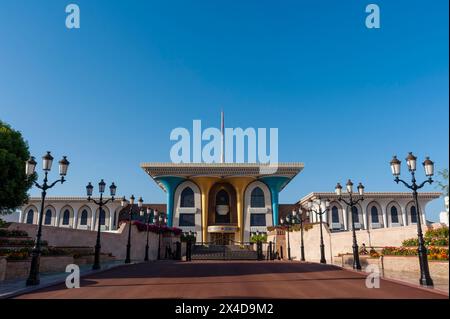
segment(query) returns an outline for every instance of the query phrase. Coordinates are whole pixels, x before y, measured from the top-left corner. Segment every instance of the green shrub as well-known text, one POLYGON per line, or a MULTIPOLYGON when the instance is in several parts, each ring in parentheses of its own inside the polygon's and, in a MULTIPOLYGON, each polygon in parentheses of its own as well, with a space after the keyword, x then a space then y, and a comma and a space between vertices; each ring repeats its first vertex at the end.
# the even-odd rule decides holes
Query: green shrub
POLYGON ((45 256, 67 256, 72 254, 67 250, 59 248, 51 247, 47 247, 42 249, 42 255, 45 256))
POLYGON ((427 230, 425 234, 425 238, 449 238, 449 229, 447 226, 443 226, 435 229, 431 229, 427 230))
POLYGON ((6 228, 12 223, 7 222, 0 218, 0 229, 2 228, 6 228))
POLYGON ((260 241, 264 243, 267 242, 267 234, 263 233, 262 233, 258 235, 257 234, 253 234, 250 239, 250 242, 253 243, 258 243, 256 242, 260 241))
POLYGON ((28 233, 24 231, 18 230, 9 230, 4 228, 0 228, 0 237, 28 237, 28 233))

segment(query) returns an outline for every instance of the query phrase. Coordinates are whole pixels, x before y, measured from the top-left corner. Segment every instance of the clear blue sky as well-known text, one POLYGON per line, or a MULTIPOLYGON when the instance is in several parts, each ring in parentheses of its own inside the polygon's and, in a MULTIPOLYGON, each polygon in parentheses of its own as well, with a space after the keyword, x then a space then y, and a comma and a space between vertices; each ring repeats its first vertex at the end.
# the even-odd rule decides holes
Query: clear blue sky
MULTIPOLYGON (((218 126, 221 106, 225 110, 227 127, 279 127, 279 160, 305 162, 305 170, 281 193, 281 202, 293 202, 312 191, 333 191, 336 182, 351 178, 364 183, 367 191, 405 191, 404 187, 394 184, 388 163, 394 153, 403 159, 409 150, 415 152, 421 160, 428 154, 435 161, 437 170, 448 166, 449 142, 448 1, 360 1, 266 1, 256 0, 234 1, 72 1, 54 0, 42 1, 0 0, 0 118, 22 132, 35 156, 39 158, 49 149, 57 159, 66 154, 71 162, 67 183, 52 190, 49 195, 84 195, 87 181, 97 183, 100 178, 118 184, 118 194, 143 196, 146 202, 165 202, 164 194, 139 167, 140 162, 170 160, 170 131, 176 127, 191 127, 193 119, 201 119, 205 126, 218 126), (81 30, 68 30, 65 26, 65 5, 76 2, 81 8, 81 30), (365 5, 376 2, 381 8, 381 29, 366 29, 365 24, 365 5)), ((431 218, 436 220, 444 201, 440 199, 428 206, 431 218)), ((423 190, 435 191, 434 185, 423 190)))

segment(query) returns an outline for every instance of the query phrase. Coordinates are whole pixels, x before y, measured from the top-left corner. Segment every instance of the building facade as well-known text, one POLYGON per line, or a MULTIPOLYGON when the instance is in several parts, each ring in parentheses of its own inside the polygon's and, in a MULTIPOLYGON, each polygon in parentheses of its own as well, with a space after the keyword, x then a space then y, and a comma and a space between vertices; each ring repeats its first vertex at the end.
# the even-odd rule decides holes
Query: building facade
MULTIPOLYGON (((351 230, 353 216, 356 229, 371 229, 401 227, 417 223, 419 217, 426 224, 426 206, 428 202, 439 197, 441 193, 420 193, 418 211, 410 193, 378 192, 365 192, 364 200, 356 205, 352 213, 348 207, 339 201, 336 194, 329 192, 311 193, 293 204, 279 204, 279 194, 287 185, 303 168, 302 163, 279 163, 277 173, 264 174, 260 164, 237 164, 233 163, 203 164, 143 163, 141 167, 167 195, 166 204, 144 204, 144 208, 150 208, 152 212, 156 210, 167 218, 167 225, 196 233, 198 242, 209 242, 229 244, 249 242, 251 234, 257 231, 266 232, 268 227, 278 225, 281 218, 311 200, 326 199, 330 201, 330 208, 323 216, 323 220, 332 232, 351 230)), ((97 205, 83 197, 47 197, 43 214, 43 225, 96 231, 99 223, 102 231, 114 231, 120 226, 120 222, 129 219, 129 208, 122 208, 120 199, 110 202, 100 212, 97 205)), ((20 209, 19 221, 23 223, 37 224, 41 200, 36 196, 20 209)), ((141 219, 137 205, 133 209, 133 219, 141 219)), ((319 221, 319 216, 311 215, 308 221, 314 223, 319 221)))
MULTIPOLYGON (((416 205, 413 200, 411 193, 383 192, 366 192, 364 195, 364 200, 355 205, 352 212, 348 206, 338 200, 338 196, 334 193, 328 192, 311 193, 300 200, 296 205, 303 206, 310 200, 318 202, 318 199, 329 200, 330 204, 329 210, 322 216, 322 221, 328 224, 330 231, 342 231, 351 230, 352 222, 352 216, 355 220, 355 229, 369 229, 388 228, 406 226, 417 223, 417 219, 421 218, 422 224, 426 226, 426 205, 432 200, 439 198, 440 193, 419 193, 419 210, 417 210, 416 205)), ((319 216, 313 214, 309 217, 311 222, 319 222, 319 216)), ((342 197, 348 199, 345 193, 342 197)))
POLYGON ((167 194, 167 216, 169 226, 179 227, 184 231, 193 231, 197 233, 197 242, 208 242, 241 243, 250 241, 250 234, 258 230, 265 232, 269 226, 277 225, 279 220, 278 207, 279 192, 303 169, 303 163, 279 163, 275 174, 269 173, 265 174, 263 165, 257 164, 214 163, 210 164, 200 163, 184 164, 162 163, 145 163, 141 165, 144 170, 167 194))
MULTIPOLYGON (((110 202, 103 207, 100 213, 99 207, 91 201, 87 201, 86 197, 47 197, 45 203, 42 225, 51 226, 90 230, 97 230, 98 225, 98 221, 100 221, 101 230, 106 231, 117 230, 119 214, 122 209, 120 199, 110 202)), ((21 208, 19 216, 19 221, 23 223, 33 224, 37 224, 40 211, 41 197, 33 197, 21 208)))

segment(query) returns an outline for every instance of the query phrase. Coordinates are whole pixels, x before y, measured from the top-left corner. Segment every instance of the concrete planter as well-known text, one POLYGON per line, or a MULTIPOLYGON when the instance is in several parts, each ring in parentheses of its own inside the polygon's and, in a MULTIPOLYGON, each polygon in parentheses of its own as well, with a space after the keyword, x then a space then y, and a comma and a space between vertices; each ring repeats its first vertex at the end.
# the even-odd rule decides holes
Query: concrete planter
MULTIPOLYGON (((417 256, 385 256, 377 258, 372 258, 369 256, 360 256, 360 262, 363 270, 369 265, 377 265, 381 272, 389 272, 406 273, 419 274, 420 270, 419 261, 417 256)), ((429 264, 430 274, 432 278, 442 278, 448 281, 449 275, 449 261, 443 261, 429 260, 429 264)), ((335 264, 344 267, 351 267, 353 262, 353 256, 349 254, 339 257, 335 257, 335 264)))
MULTIPOLYGON (((7 261, 5 257, 0 257, 0 281, 4 280, 23 279, 27 278, 29 273, 31 263, 31 259, 15 261, 7 261)), ((40 263, 40 272, 64 272, 68 264, 73 264, 74 260, 72 256, 41 256, 40 263)))
MULTIPOLYGON (((74 258, 74 259, 73 263, 79 265, 89 264, 93 264, 94 262, 94 255, 89 255, 87 256, 82 256, 78 258, 74 258)), ((115 260, 115 257, 107 255, 101 254, 100 257, 100 263, 103 263, 115 260)))

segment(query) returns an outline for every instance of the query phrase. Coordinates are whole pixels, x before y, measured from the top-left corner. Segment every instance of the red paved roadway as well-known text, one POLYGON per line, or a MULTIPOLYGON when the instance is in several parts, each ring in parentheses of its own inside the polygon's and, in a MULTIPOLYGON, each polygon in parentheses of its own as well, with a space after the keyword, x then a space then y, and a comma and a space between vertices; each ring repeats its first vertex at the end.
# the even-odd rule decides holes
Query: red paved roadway
POLYGON ((272 262, 262 261, 205 261, 181 262, 161 261, 123 266, 85 277, 81 279, 81 289, 68 289, 63 285, 53 286, 20 296, 17 298, 199 298, 203 299, 208 298, 449 298, 446 296, 430 291, 383 280, 379 289, 366 289, 364 274, 349 271, 328 265, 276 261, 272 262))

